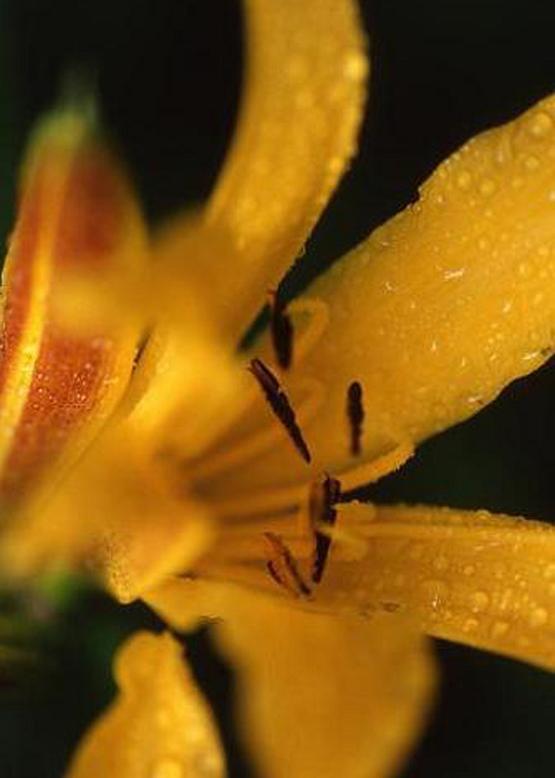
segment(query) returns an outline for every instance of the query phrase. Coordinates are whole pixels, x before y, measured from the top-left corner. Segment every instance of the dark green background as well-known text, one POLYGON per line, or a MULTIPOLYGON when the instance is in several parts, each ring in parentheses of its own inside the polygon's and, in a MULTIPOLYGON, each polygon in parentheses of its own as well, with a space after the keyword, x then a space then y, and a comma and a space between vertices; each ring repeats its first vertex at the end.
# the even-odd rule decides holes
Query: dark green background
MULTIPOLYGON (((240 82, 241 43, 239 6, 230 0, 0 0, 0 219, 4 233, 11 222, 15 168, 28 130, 37 116, 54 101, 62 74, 75 65, 95 74, 107 123, 128 163, 153 221, 209 191, 232 130, 240 82)), ((475 132, 515 115, 555 87, 555 3, 518 0, 378 0, 364 3, 365 19, 373 40, 373 87, 360 155, 308 247, 301 270, 290 279, 292 290, 414 197, 417 185, 447 153, 475 132)), ((139 626, 156 623, 141 607, 122 608, 85 589, 75 592, 61 609, 27 597, 15 598, 25 612, 35 614, 35 629, 41 661, 32 671, 6 676, 0 694, 0 778, 48 778, 58 776, 79 733, 112 693, 108 658, 123 636, 139 626)), ((383 500, 408 500, 496 510, 554 520, 555 373, 549 365, 532 377, 518 382, 475 419, 426 444, 400 475, 385 480, 371 494, 383 500)), ((555 680, 536 669, 443 643, 437 646, 445 680, 432 726, 406 772, 407 778, 544 778, 554 773, 555 680)), ((189 643, 200 680, 218 705, 234 778, 250 775, 230 728, 230 675, 210 655, 204 633, 189 643)))

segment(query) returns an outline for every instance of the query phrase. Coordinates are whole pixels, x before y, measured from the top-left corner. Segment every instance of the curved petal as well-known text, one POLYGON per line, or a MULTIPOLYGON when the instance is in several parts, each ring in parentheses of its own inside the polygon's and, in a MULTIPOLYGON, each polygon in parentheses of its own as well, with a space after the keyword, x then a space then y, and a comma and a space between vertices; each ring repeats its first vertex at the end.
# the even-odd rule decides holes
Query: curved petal
POLYGON ((143 225, 139 210, 123 173, 99 139, 92 117, 83 109, 68 107, 52 114, 40 126, 32 142, 23 171, 19 217, 11 239, 3 281, 3 316, 0 342, 0 489, 3 500, 19 499, 28 486, 47 469, 50 484, 55 480, 52 464, 56 462, 60 471, 73 462, 112 412, 127 385, 133 363, 138 336, 137 324, 127 316, 85 334, 59 316, 55 296, 68 278, 76 274, 99 277, 136 272, 143 265, 146 250, 143 225))
POLYGON ((428 634, 500 653, 555 670, 555 528, 538 522, 504 516, 427 507, 383 507, 352 505, 342 508, 338 525, 366 541, 366 549, 359 557, 360 543, 350 562, 338 537, 326 575, 316 598, 316 606, 369 614, 386 611, 410 615, 428 634))
MULTIPOLYGON (((197 258, 190 256, 191 272, 206 276, 206 289, 228 335, 237 339, 262 306, 267 289, 277 283, 299 253, 353 153, 355 137, 361 116, 367 67, 361 28, 355 0, 245 0, 247 51, 246 83, 236 136, 217 186, 201 220, 208 231, 223 234, 226 248, 201 267, 195 267, 197 258)), ((191 220, 187 216, 178 219, 161 235, 157 251, 167 259, 184 256, 182 243, 191 220)))
MULTIPOLYGON (((298 365, 289 385, 302 380, 319 380, 326 394, 319 412, 304 430, 317 468, 337 469, 374 457, 408 439, 416 443, 476 413, 485 404, 491 402, 509 382, 539 367, 553 352, 555 322, 555 99, 552 95, 514 121, 476 137, 443 163, 422 188, 419 201, 380 229, 323 276, 307 294, 328 308, 329 326, 308 356, 298 365), (362 433, 362 457, 351 458, 346 412, 346 391, 353 380, 361 383, 365 416, 362 433)), ((273 457, 253 464, 247 479, 261 481, 292 480, 301 470, 293 458, 276 451, 273 457)))
POLYGON ((221 745, 210 711, 183 660, 182 648, 169 634, 157 635, 144 632, 135 634, 120 650, 116 658, 115 673, 120 691, 117 699, 93 726, 79 746, 67 773, 67 778, 96 778, 100 776, 124 778, 177 778, 217 778, 225 775, 221 745))
POLYGON ((351 617, 333 617, 302 611, 274 598, 253 593, 233 585, 180 581, 148 598, 164 616, 175 617, 181 627, 192 610, 225 619, 215 627, 220 648, 238 672, 239 722, 245 743, 250 749, 260 773, 268 778, 289 778, 295 776, 326 778, 371 778, 394 774, 424 723, 428 707, 433 675, 429 656, 420 640, 403 620, 377 619, 370 623, 351 617))

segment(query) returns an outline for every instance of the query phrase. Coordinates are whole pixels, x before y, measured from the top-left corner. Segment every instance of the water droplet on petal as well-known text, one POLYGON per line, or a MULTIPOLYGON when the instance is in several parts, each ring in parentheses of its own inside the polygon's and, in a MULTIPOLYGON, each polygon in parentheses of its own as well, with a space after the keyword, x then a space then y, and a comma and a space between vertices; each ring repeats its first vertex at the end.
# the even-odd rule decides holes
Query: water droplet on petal
POLYGON ((549 563, 544 569, 544 578, 548 580, 552 580, 555 579, 555 563, 549 563))
POLYGON ((457 184, 460 189, 465 190, 469 188, 472 179, 470 173, 466 171, 461 171, 456 180, 457 184))
POLYGON ((509 628, 509 623, 505 621, 500 620, 493 623, 491 631, 493 638, 499 638, 503 636, 508 632, 509 628))
POLYGON ((541 111, 533 115, 528 125, 528 130, 531 135, 536 138, 543 138, 551 132, 553 128, 553 121, 550 115, 543 111, 541 111))
POLYGON ((422 588, 425 596, 430 606, 433 610, 437 610, 443 605, 444 601, 448 594, 448 587, 443 581, 436 579, 432 579, 422 582, 422 588))
POLYGON ((490 179, 486 179, 481 182, 479 189, 480 193, 484 196, 488 196, 492 195, 495 191, 496 185, 494 181, 490 179))
POLYGON ((474 618, 468 618, 463 625, 463 631, 468 633, 477 630, 479 626, 479 622, 474 618))
POLYGON ((450 280, 462 277, 465 271, 465 268, 456 268, 458 269, 446 270, 444 273, 444 280, 450 280))
POLYGON ((442 555, 439 555, 434 559, 433 564, 434 568, 439 571, 443 571, 447 569, 449 565, 449 563, 446 557, 442 555))
POLYGON ((151 770, 149 778, 184 778, 184 772, 180 763, 174 758, 166 757, 168 758, 163 758, 156 763, 151 770))
POLYGON ((529 155, 531 156, 526 157, 524 161, 524 165, 527 171, 532 172, 536 170, 540 167, 540 162, 538 158, 533 155, 529 155))
POLYGON ((548 620, 548 613, 546 609, 542 607, 537 607, 532 610, 529 617, 529 622, 531 627, 536 628, 542 626, 546 624, 548 620))
POLYGON ((473 612, 477 612, 485 610, 489 604, 489 597, 486 592, 482 591, 475 591, 471 596, 471 609, 473 612))
POLYGON ((356 51, 349 54, 345 60, 344 65, 344 74, 350 79, 357 81, 362 80, 366 75, 368 71, 368 64, 364 55, 360 52, 356 51))

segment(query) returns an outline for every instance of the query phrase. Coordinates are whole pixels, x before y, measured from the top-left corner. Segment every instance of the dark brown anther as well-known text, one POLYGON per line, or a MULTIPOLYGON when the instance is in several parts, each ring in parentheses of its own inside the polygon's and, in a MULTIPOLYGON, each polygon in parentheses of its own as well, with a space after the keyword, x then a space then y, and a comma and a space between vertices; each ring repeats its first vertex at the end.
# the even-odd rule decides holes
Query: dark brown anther
POLYGON ((266 564, 267 569, 273 580, 279 585, 286 589, 295 596, 309 596, 311 591, 298 570, 297 563, 291 552, 280 536, 272 532, 265 532, 264 536, 268 542, 271 551, 272 557, 266 564))
POLYGON ((150 332, 144 334, 138 343, 136 351, 134 356, 133 363, 133 371, 136 370, 145 352, 149 342, 150 336, 150 332))
POLYGON ((350 440, 350 451, 353 456, 358 456, 361 452, 362 428, 364 417, 364 412, 362 394, 362 386, 358 381, 354 381, 349 385, 347 393, 347 415, 349 423, 351 435, 350 440))
POLYGON ((269 293, 269 298, 271 313, 271 323, 270 327, 273 347, 278 365, 285 370, 289 368, 292 362, 293 352, 293 336, 294 332, 292 323, 290 317, 286 311, 286 307, 280 299, 277 291, 271 290, 269 293))
POLYGON ((332 478, 326 473, 322 480, 315 483, 312 488, 309 501, 310 520, 314 530, 315 543, 312 568, 312 579, 313 583, 319 583, 322 578, 331 546, 331 538, 317 528, 322 525, 333 527, 337 518, 337 512, 334 506, 339 501, 341 489, 339 480, 332 478))
POLYGON ((272 411, 284 427, 296 448, 306 463, 310 463, 311 457, 309 450, 296 419, 295 414, 285 393, 276 377, 266 365, 260 359, 256 358, 250 361, 249 369, 259 384, 272 411))

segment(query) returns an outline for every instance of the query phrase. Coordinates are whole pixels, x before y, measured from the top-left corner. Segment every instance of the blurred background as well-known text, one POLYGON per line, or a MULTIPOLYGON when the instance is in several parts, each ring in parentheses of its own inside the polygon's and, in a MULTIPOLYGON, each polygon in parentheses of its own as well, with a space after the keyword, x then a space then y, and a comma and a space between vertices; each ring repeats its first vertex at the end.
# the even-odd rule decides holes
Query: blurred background
MULTIPOLYGON (((106 123, 135 180, 153 224, 186 203, 200 200, 210 191, 233 128, 241 82, 241 9, 237 0, 0 0, 0 226, 4 236, 12 223, 16 168, 32 122, 55 100, 62 77, 70 68, 82 68, 96 79, 106 123)), ((364 19, 372 41, 373 70, 371 98, 361 140, 361 152, 309 244, 301 265, 287 281, 292 293, 346 249, 415 197, 416 187, 447 154, 476 132, 514 116, 555 88, 555 4, 535 0, 363 0, 364 19)), ((121 607, 76 581, 69 587, 53 581, 41 595, 4 596, 1 612, 9 615, 19 643, 30 646, 35 656, 19 669, 0 670, 0 776, 4 778, 59 777, 80 733, 113 694, 110 661, 114 648, 138 626, 158 626, 142 606, 121 607)), ((494 404, 467 423, 429 442, 400 474, 385 480, 368 495, 384 501, 415 501, 492 510, 550 520, 555 518, 555 371, 551 365, 510 387, 494 404)), ((441 694, 428 732, 404 774, 408 778, 544 778, 553 774, 555 759, 552 736, 555 713, 555 678, 538 670, 472 650, 437 643, 443 675, 441 694)), ((188 642, 199 680, 218 711, 233 778, 251 777, 246 757, 234 738, 231 711, 234 678, 211 653, 208 634, 201 632, 188 642)))

